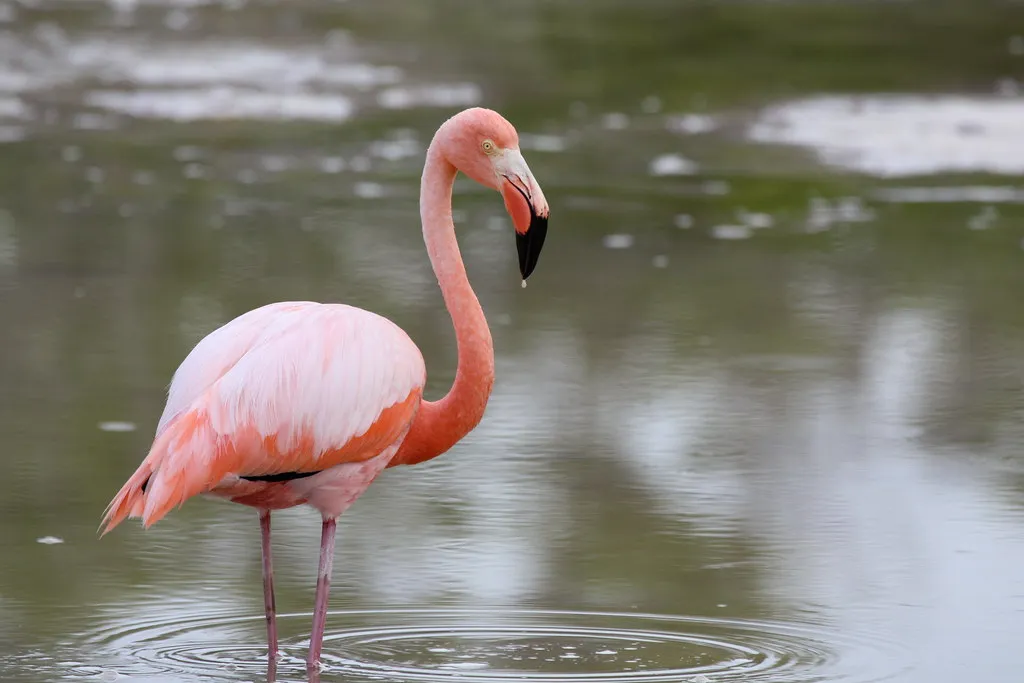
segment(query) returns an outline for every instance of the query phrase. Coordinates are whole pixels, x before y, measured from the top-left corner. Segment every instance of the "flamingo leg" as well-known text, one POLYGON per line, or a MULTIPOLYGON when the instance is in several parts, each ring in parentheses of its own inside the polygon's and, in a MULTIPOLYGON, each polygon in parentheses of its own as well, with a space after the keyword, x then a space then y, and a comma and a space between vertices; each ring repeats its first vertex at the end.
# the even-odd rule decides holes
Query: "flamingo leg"
POLYGON ((323 521, 320 557, 313 624, 307 661, 307 667, 314 670, 319 668, 322 644, 326 621, 330 583, 333 566, 336 525, 336 520, 332 518, 323 521))
POLYGON ((266 624, 267 624, 268 658, 271 662, 275 662, 278 655, 278 642, 276 624, 276 606, 273 583, 273 574, 270 531, 271 531, 270 510, 260 510, 259 515, 261 530, 262 560, 262 571, 264 591, 266 624))

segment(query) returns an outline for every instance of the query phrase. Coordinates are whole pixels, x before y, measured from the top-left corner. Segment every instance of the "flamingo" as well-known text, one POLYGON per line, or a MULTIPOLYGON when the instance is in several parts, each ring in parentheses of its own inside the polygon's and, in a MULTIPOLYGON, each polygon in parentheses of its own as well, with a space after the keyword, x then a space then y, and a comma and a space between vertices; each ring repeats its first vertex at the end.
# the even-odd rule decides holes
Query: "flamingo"
POLYGON ((515 127, 494 110, 473 107, 451 117, 438 128, 427 150, 420 191, 420 213, 425 246, 456 334, 458 368, 451 391, 437 402, 423 399, 426 371, 422 353, 408 335, 389 319, 356 307, 336 303, 282 302, 269 304, 243 314, 205 336, 176 369, 150 451, 104 511, 101 537, 128 518, 140 518, 146 529, 193 496, 211 495, 256 508, 260 523, 268 656, 272 664, 279 657, 271 548, 271 511, 306 504, 321 512, 323 522, 313 621, 306 666, 319 671, 334 553, 336 521, 386 467, 417 464, 447 452, 482 420, 494 380, 493 342, 483 310, 469 282, 456 239, 452 216, 452 188, 459 170, 484 186, 500 191, 514 227, 523 287, 536 266, 546 235, 549 206, 520 150, 515 127))

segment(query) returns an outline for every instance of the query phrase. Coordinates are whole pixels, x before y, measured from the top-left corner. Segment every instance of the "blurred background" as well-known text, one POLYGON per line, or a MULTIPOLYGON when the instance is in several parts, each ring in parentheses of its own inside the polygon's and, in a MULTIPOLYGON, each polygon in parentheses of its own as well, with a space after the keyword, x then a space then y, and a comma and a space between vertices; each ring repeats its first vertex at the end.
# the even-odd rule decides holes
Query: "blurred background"
MULTIPOLYGON (((463 255, 494 332, 498 381, 484 423, 446 456, 421 466, 388 470, 340 522, 324 680, 536 680, 929 682, 1011 680, 1024 636, 1024 39, 1024 3, 987 0, 830 1, 506 0, 499 2, 364 0, 0 0, 0 679, 7 681, 124 680, 266 680, 257 518, 250 509, 197 499, 144 534, 134 523, 96 540, 102 509, 145 454, 174 368, 204 334, 248 309, 276 300, 342 301, 383 313, 405 328, 425 353, 431 398, 447 391, 455 372, 455 341, 422 244, 416 200, 424 150, 438 124, 461 107, 498 108, 520 129, 523 151, 553 207, 548 242, 529 288, 520 290, 513 236, 499 196, 462 181, 456 185, 455 214, 463 255)), ((275 561, 286 653, 280 680, 302 680, 320 530, 316 512, 295 509, 276 515, 275 561)))

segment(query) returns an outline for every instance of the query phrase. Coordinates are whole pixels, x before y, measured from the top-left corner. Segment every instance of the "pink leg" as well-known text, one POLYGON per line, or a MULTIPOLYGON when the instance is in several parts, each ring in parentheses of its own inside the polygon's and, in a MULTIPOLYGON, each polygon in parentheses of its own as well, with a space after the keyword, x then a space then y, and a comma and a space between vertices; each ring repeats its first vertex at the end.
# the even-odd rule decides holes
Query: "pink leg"
POLYGON ((321 549, 313 624, 307 661, 308 668, 316 670, 319 666, 327 614, 329 589, 333 565, 336 524, 336 519, 324 519, 322 530, 321 549))
POLYGON ((278 653, 278 644, 276 624, 276 607, 273 584, 273 574, 270 533, 271 529, 270 510, 260 510, 259 514, 261 530, 262 552, 262 570, 264 591, 268 646, 268 657, 272 662, 276 660, 278 653))

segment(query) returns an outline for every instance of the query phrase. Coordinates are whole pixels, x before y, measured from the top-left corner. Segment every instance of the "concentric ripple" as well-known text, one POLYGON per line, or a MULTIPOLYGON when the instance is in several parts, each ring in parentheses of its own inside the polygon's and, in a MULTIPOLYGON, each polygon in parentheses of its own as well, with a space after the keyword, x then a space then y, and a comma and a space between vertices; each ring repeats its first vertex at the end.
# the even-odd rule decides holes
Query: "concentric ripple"
MULTIPOLYGON (((759 682, 763 681, 868 683, 889 680, 908 669, 905 654, 882 642, 826 631, 817 626, 763 621, 632 613, 544 611, 448 610, 337 610, 330 614, 324 648, 324 680, 504 683, 513 680, 535 683, 583 683, 613 681, 648 683, 695 680, 759 682)), ((193 618, 140 621, 119 620, 109 628, 90 634, 82 645, 101 660, 95 665, 75 662, 69 677, 96 677, 106 673, 183 676, 192 679, 230 679, 233 671, 248 679, 266 674, 262 616, 242 616, 220 611, 193 618)), ((307 639, 299 635, 282 639, 284 657, 278 667, 279 679, 300 680, 307 639)), ((311 614, 280 615, 278 628, 287 635, 307 632, 311 614)))

